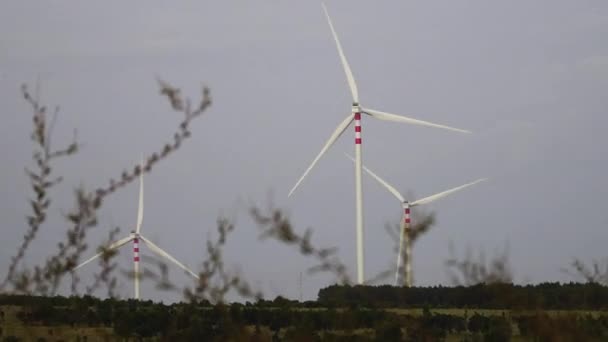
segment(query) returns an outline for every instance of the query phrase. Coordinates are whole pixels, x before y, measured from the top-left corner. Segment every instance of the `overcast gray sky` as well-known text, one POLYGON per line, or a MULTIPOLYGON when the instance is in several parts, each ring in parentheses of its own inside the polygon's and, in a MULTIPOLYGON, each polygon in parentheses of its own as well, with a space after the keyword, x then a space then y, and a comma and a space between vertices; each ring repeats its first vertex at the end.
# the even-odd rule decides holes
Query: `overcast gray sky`
MULTIPOLYGON (((318 1, 239 1, 147 2, 7 1, 0 2, 0 157, 0 212, 1 216, 0 269, 5 270, 25 229, 30 191, 22 168, 30 163, 30 110, 19 95, 19 84, 40 79, 42 101, 62 106, 55 142, 68 141, 75 127, 85 148, 74 158, 59 163, 57 169, 67 180, 55 191, 54 214, 25 262, 31 266, 53 250, 66 229, 59 215, 71 208, 72 188, 82 183, 94 188, 146 153, 157 150, 170 136, 179 119, 158 94, 155 76, 159 75, 195 99, 202 83, 210 85, 215 103, 205 116, 194 123, 192 139, 167 163, 163 163, 147 177, 143 233, 195 269, 204 255, 204 242, 221 213, 236 216, 237 229, 226 251, 231 269, 239 269, 268 296, 298 297, 298 277, 311 263, 290 249, 272 242, 258 243, 258 232, 246 212, 248 202, 266 206, 270 195, 277 206, 287 209, 298 229, 315 228, 314 241, 323 246, 335 246, 355 277, 354 187, 353 165, 342 154, 354 151, 351 128, 319 163, 291 199, 286 194, 351 107, 348 87, 320 4, 318 1)), ((587 261, 606 257, 608 218, 605 201, 608 194, 607 116, 608 56, 608 2, 604 1, 370 1, 334 0, 327 4, 358 84, 362 103, 369 107, 472 130, 471 136, 441 130, 369 120, 363 120, 364 163, 402 191, 424 196, 485 176, 492 180, 428 206, 437 214, 438 223, 414 248, 414 274, 417 285, 447 284, 444 264, 451 240, 461 255, 468 246, 490 253, 508 244, 516 282, 566 281, 572 279, 559 270, 577 257, 587 261)), ((366 268, 368 277, 392 264, 395 255, 383 225, 400 220, 400 203, 370 179, 364 177, 366 268)), ((111 226, 120 225, 126 235, 136 220, 137 186, 131 186, 108 201, 101 212, 101 225, 90 235, 92 245, 100 243, 111 226)), ((319 288, 333 282, 329 276, 304 276, 305 297, 314 299, 319 288)), ((177 300, 144 284, 144 298, 177 300)), ((130 269, 130 247, 125 247, 119 258, 122 267, 130 269)), ((173 279, 182 286, 191 282, 182 272, 172 268, 173 279)), ((119 287, 122 296, 132 296, 131 284, 124 278, 119 287)), ((97 265, 82 271, 83 278, 91 277, 97 265)))

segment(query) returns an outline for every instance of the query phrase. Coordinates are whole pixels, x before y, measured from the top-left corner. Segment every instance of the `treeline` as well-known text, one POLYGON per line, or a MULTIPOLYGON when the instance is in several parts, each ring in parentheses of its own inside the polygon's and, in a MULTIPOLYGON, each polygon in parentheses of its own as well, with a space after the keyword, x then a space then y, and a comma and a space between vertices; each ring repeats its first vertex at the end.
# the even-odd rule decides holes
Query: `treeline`
POLYGON ((202 340, 229 340, 288 341, 309 337, 305 340, 352 341, 442 340, 448 337, 459 337, 469 340, 507 341, 514 335, 544 340, 552 340, 556 337, 573 337, 600 340, 608 340, 608 316, 573 312, 559 315, 538 311, 517 313, 506 311, 486 316, 474 310, 454 310, 450 313, 433 312, 429 307, 424 308, 421 315, 404 310, 388 310, 358 305, 347 307, 313 307, 314 302, 300 303, 280 297, 255 303, 233 303, 229 305, 213 305, 209 302, 164 304, 145 301, 106 299, 102 300, 91 297, 55 297, 9 296, 0 296, 0 311, 11 306, 19 306, 17 317, 26 326, 110 327, 116 337, 125 338, 195 341, 202 340))
POLYGON ((258 337, 260 341, 275 340, 292 340, 298 336, 321 336, 330 337, 333 331, 346 331, 346 335, 361 340, 367 340, 356 329, 368 329, 374 337, 376 329, 386 331, 386 322, 394 322, 393 327, 399 325, 392 317, 396 315, 380 310, 325 310, 302 308, 290 305, 293 302, 279 296, 274 300, 263 300, 256 303, 233 303, 229 305, 213 305, 209 302, 164 304, 147 301, 108 299, 97 299, 89 296, 81 297, 59 297, 13 296, 1 295, 0 300, 0 311, 10 306, 19 306, 17 317, 25 326, 111 327, 117 337, 189 341, 216 340, 249 340, 258 337))
MULTIPOLYGON (((299 308, 341 308, 350 307, 373 308, 442 308, 463 309, 472 308, 483 309, 530 310, 608 310, 608 287, 595 283, 543 283, 536 285, 487 284, 447 287, 442 286, 424 287, 396 287, 388 285, 374 286, 350 285, 332 285, 319 291, 317 301, 300 302, 279 296, 272 300, 261 299, 254 303, 246 302, 245 306, 269 307, 274 308, 282 307, 299 308)), ((60 296, 48 297, 20 295, 0 295, 0 305, 12 305, 34 307, 87 307, 103 305, 135 305, 130 303, 138 303, 148 305, 156 305, 151 301, 143 301, 108 299, 100 299, 89 296, 79 297, 64 297, 60 296)), ((209 301, 201 301, 196 305, 209 307, 213 306, 209 301)), ((183 305, 185 304, 173 304, 168 307, 183 305)))
POLYGON ((464 308, 523 310, 601 310, 608 309, 608 287, 594 283, 569 283, 565 284, 555 283, 544 283, 536 285, 490 284, 480 284, 467 287, 463 286, 447 287, 440 286, 432 287, 413 287, 409 288, 384 285, 380 286, 355 286, 335 285, 319 290, 317 304, 323 307, 347 307, 358 306, 372 308, 464 308))

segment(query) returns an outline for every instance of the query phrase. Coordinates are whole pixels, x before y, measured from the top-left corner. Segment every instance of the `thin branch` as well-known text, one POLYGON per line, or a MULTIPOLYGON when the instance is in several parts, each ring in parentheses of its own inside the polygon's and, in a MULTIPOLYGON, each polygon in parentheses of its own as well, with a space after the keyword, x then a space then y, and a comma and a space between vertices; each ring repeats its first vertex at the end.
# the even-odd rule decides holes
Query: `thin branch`
POLYGON ((259 208, 254 207, 249 211, 261 230, 260 238, 263 239, 271 238, 277 240, 278 242, 293 246, 299 250, 302 255, 316 259, 317 264, 309 268, 308 273, 327 272, 335 275, 341 283, 346 284, 351 283, 346 271, 346 267, 336 255, 337 248, 322 248, 314 246, 311 241, 312 237, 312 230, 307 229, 302 236, 295 232, 289 219, 278 209, 269 208, 268 213, 264 214, 259 208))

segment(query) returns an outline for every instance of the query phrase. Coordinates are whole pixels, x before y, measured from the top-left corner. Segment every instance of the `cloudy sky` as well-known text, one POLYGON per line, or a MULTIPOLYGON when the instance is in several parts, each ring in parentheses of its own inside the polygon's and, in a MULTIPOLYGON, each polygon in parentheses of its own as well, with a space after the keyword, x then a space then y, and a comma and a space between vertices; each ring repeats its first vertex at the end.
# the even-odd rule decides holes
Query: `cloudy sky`
MULTIPOLYGON (((179 118, 159 95, 155 77, 159 75, 196 99, 202 83, 210 86, 215 103, 205 116, 193 123, 193 137, 169 162, 159 165, 146 180, 144 234, 194 269, 200 267, 206 239, 215 233, 216 218, 223 214, 234 218, 238 227, 226 251, 229 268, 240 271, 268 296, 298 297, 298 277, 312 262, 272 241, 258 242, 258 230, 246 213, 251 202, 266 207, 270 201, 287 211, 298 229, 314 228, 314 241, 320 246, 336 246, 351 275, 355 276, 354 183, 353 165, 342 154, 353 151, 353 133, 350 129, 319 163, 291 199, 286 195, 350 108, 349 90, 320 3, 307 1, 138 2, 10 1, 0 2, 0 157, 0 212, 1 216, 0 269, 5 269, 24 233, 30 192, 23 168, 31 163, 30 110, 19 95, 19 85, 40 80, 40 97, 45 104, 62 106, 54 142, 68 142, 75 127, 84 146, 76 157, 58 163, 56 171, 67 178, 55 191, 54 213, 25 261, 31 267, 54 249, 66 227, 60 216, 72 207, 72 189, 81 183, 94 188, 170 139, 179 118)), ((366 119, 363 123, 364 163, 402 191, 421 197, 485 176, 492 180, 428 206, 439 222, 414 248, 416 285, 448 284, 444 262, 451 242, 461 256, 467 248, 491 254, 508 246, 516 282, 571 281, 561 270, 576 257, 589 261, 607 257, 608 221, 605 199, 608 195, 607 115, 608 63, 608 2, 597 1, 371 1, 333 0, 327 4, 359 86, 361 102, 369 107, 472 130, 472 135, 366 119)), ((388 267, 394 260, 391 238, 385 233, 384 224, 398 222, 401 212, 399 203, 369 178, 364 178, 366 268, 368 277, 388 267)), ((99 244, 112 226, 120 226, 124 235, 133 227, 136 215, 137 187, 132 186, 115 195, 101 210, 101 224, 90 236, 90 244, 99 244)), ((332 283, 332 276, 303 276, 304 297, 314 299, 319 288, 332 283)), ((176 300, 180 295, 160 293, 149 284, 142 287, 144 298, 176 300)), ((130 247, 125 247, 118 260, 124 269, 130 268, 130 247)), ((180 285, 190 284, 190 278, 172 268, 172 279, 180 285)), ((118 287, 122 296, 131 296, 131 284, 124 278, 118 287)), ((93 265, 81 273, 88 280, 98 266, 93 265)))

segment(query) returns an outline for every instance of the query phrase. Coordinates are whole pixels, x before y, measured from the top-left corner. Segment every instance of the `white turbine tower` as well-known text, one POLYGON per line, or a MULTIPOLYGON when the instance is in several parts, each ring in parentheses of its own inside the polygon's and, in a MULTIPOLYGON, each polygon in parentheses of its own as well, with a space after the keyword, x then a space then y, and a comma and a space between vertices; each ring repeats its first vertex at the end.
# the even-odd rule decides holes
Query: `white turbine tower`
MULTIPOLYGON (((128 236, 112 243, 105 249, 109 251, 115 250, 121 247, 131 241, 133 241, 134 282, 134 295, 135 299, 140 299, 140 277, 139 264, 140 260, 139 253, 139 240, 143 241, 150 249, 151 251, 173 263, 198 280, 199 276, 169 254, 140 234, 143 220, 143 200, 144 195, 143 182, 144 166, 143 161, 140 167, 140 181, 139 204, 138 209, 136 229, 128 236)), ((98 258, 105 253, 100 252, 80 264, 73 269, 76 270, 98 258)))
POLYGON ((388 113, 363 107, 360 105, 357 87, 354 77, 345 56, 328 12, 326 6, 322 4, 326 17, 330 27, 347 80, 353 100, 351 112, 338 126, 327 141, 321 150, 288 194, 291 196, 296 189, 322 156, 334 143, 351 124, 354 120, 355 124, 355 183, 356 205, 357 279, 359 284, 364 283, 364 260, 363 237, 363 198, 361 182, 361 175, 362 155, 361 146, 362 142, 361 133, 361 115, 362 113, 374 118, 387 121, 397 122, 439 128, 465 133, 470 133, 469 131, 411 118, 388 113))
MULTIPOLYGON (((399 285, 399 275, 401 268, 401 260, 405 259, 405 267, 404 271, 405 277, 405 286, 412 287, 412 266, 410 230, 411 219, 410 212, 410 208, 420 205, 430 203, 463 189, 483 181, 487 180, 487 178, 482 178, 466 184, 411 202, 408 201, 391 185, 365 166, 362 168, 366 172, 399 200, 402 205, 403 213, 400 232, 399 251, 397 257, 397 265, 395 277, 395 285, 399 285), (405 243, 405 252, 403 255, 403 246, 405 243)), ((355 162, 354 158, 347 154, 348 158, 355 162)))

